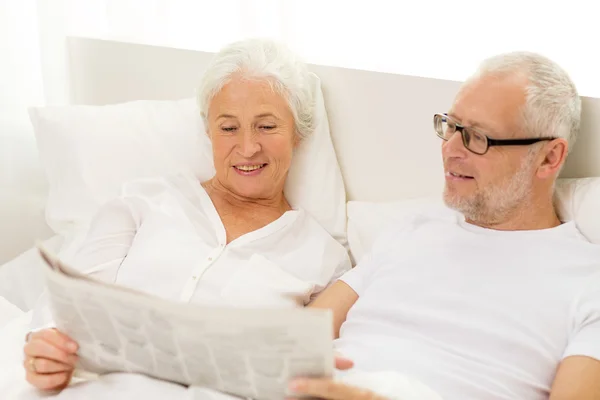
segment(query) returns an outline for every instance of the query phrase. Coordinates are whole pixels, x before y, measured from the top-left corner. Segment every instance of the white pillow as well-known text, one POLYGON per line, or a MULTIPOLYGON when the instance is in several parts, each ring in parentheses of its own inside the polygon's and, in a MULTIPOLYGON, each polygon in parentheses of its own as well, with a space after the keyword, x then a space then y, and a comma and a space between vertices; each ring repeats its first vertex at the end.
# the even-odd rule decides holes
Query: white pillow
POLYGON ((340 168, 331 137, 328 118, 325 106, 320 80, 317 75, 311 73, 312 82, 315 105, 315 131, 298 146, 294 155, 284 190, 288 200, 293 207, 300 207, 304 209, 314 218, 336 239, 342 244, 346 245, 346 226, 347 222, 346 207, 346 192, 340 168))
POLYGON ((407 218, 413 215, 425 213, 453 213, 444 204, 440 197, 425 197, 389 202, 375 202, 349 201, 347 205, 348 223, 347 230, 348 244, 352 258, 354 263, 358 263, 370 250, 378 236, 380 234, 395 224, 401 223, 407 218))
MULTIPOLYGON (((214 173, 211 145, 207 136, 194 98, 175 101, 139 101, 103 106, 73 106, 30 108, 30 116, 36 136, 41 159, 46 169, 50 186, 46 217, 49 226, 57 233, 66 233, 74 226, 85 225, 102 204, 119 194, 122 184, 133 179, 190 171, 203 180, 209 179, 214 173)), ((302 207, 341 242, 345 243, 346 220, 345 207, 345 190, 340 169, 331 140, 319 77, 312 74, 315 98, 317 130, 296 149, 285 190, 288 200, 293 207, 302 207)))
POLYGON ((138 101, 106 106, 89 106, 81 105, 58 107, 30 108, 29 112, 36 136, 39 153, 49 181, 49 195, 46 210, 47 223, 57 233, 66 233, 73 226, 86 221, 95 213, 98 207, 119 194, 123 183, 133 179, 190 170, 200 175, 202 171, 202 159, 206 157, 202 141, 202 127, 196 114, 196 107, 193 100, 173 101, 138 101))
POLYGON ((591 178, 563 179, 557 180, 555 203, 559 217, 563 221, 567 221, 574 220, 581 233, 592 243, 600 244, 600 177, 595 177, 591 178))
MULTIPOLYGON (((456 212, 447 208, 440 197, 427 197, 393 202, 368 202, 350 201, 347 206, 348 220, 348 244, 352 255, 355 262, 359 262, 365 254, 369 252, 378 235, 387 229, 390 225, 401 222, 407 217, 420 213, 435 214, 441 217, 454 215, 456 212)), ((555 202, 559 218, 563 221, 575 220, 576 224, 584 236, 591 242, 600 244, 600 178, 582 178, 578 179, 558 179, 556 189, 555 202)))

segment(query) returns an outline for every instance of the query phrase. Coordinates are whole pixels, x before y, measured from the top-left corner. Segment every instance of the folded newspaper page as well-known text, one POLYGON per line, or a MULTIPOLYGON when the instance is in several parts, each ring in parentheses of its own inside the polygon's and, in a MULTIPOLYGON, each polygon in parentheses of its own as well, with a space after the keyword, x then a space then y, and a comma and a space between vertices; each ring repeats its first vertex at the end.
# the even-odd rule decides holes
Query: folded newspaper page
POLYGON ((41 256, 49 266, 45 273, 51 311, 57 328, 79 343, 79 368, 91 373, 133 372, 186 385, 203 386, 235 395, 257 399, 279 400, 288 396, 287 385, 292 378, 300 376, 329 377, 333 375, 332 316, 329 311, 305 309, 242 309, 203 306, 172 302, 126 288, 101 282, 85 276, 66 266, 54 255, 38 246, 41 256))

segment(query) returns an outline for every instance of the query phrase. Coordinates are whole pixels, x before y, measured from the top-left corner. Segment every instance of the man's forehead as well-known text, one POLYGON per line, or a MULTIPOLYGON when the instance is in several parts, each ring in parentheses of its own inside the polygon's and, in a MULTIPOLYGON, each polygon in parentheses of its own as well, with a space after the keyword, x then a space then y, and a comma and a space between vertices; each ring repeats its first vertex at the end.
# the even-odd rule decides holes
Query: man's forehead
POLYGON ((525 93, 526 81, 520 76, 482 76, 463 85, 457 95, 448 114, 463 125, 491 132, 504 133, 508 130, 514 130, 520 118, 525 100, 525 93))
POLYGON ((482 130, 487 131, 493 130, 493 128, 488 121, 480 120, 467 116, 463 113, 454 109, 453 106, 447 114, 462 125, 468 127, 482 130))

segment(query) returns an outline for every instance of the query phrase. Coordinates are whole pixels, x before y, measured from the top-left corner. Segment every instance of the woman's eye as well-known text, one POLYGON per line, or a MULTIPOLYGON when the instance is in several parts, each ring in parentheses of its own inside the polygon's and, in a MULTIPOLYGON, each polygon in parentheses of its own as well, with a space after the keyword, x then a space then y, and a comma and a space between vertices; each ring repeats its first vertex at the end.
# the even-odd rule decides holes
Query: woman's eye
POLYGON ((276 128, 276 126, 272 125, 264 125, 260 126, 260 129, 265 130, 272 130, 276 128))
POLYGON ((236 132, 234 131, 238 128, 234 127, 222 127, 221 130, 225 132, 236 132))

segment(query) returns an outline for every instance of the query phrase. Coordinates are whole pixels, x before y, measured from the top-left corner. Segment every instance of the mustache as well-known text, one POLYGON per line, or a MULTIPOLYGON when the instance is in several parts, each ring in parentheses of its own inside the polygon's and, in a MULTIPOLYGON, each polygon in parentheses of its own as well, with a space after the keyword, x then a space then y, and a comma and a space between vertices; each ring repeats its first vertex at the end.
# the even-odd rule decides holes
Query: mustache
POLYGON ((469 176, 473 176, 473 172, 470 167, 465 167, 462 163, 454 161, 450 161, 444 160, 443 162, 444 170, 447 171, 451 171, 458 174, 469 176))

